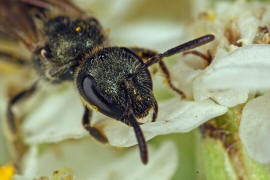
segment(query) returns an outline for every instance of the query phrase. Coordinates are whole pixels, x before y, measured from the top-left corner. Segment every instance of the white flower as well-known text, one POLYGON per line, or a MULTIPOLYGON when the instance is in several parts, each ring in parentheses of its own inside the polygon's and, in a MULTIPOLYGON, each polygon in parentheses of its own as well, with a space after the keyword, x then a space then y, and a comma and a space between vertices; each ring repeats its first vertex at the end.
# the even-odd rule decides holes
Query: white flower
MULTIPOLYGON (((257 93, 265 94, 270 88, 270 83, 269 79, 270 75, 270 58, 269 31, 270 23, 269 19, 270 13, 270 5, 265 3, 237 1, 236 3, 226 2, 215 3, 214 11, 210 11, 200 14, 198 20, 190 27, 189 32, 198 36, 210 32, 214 33, 216 37, 216 43, 210 44, 208 46, 199 48, 201 52, 206 52, 207 47, 214 57, 213 61, 205 70, 200 70, 188 61, 195 59, 198 62, 203 61, 199 58, 194 56, 184 57, 184 62, 180 62, 173 73, 182 72, 189 68, 189 73, 188 78, 192 80, 192 83, 181 80, 184 74, 177 76, 175 73, 173 77, 181 83, 179 87, 185 86, 190 88, 184 89, 193 98, 197 101, 199 100, 212 99, 219 104, 228 107, 233 107, 239 104, 245 103, 257 93), (186 65, 183 67, 179 65, 184 64, 186 65)), ((263 95, 247 103, 243 110, 240 126, 240 138, 249 156, 259 162, 266 163, 270 163, 269 154, 270 150, 266 142, 269 137, 269 102, 269 95, 263 95)))
POLYGON ((177 166, 178 159, 177 154, 177 150, 173 143, 167 142, 157 149, 150 147, 151 160, 146 166, 141 163, 138 157, 138 149, 136 148, 129 151, 124 151, 112 149, 111 147, 105 147, 93 141, 84 138, 80 140, 64 142, 54 145, 53 148, 49 148, 42 153, 38 153, 37 147, 33 146, 25 158, 24 165, 23 175, 19 175, 15 177, 15 180, 20 180, 37 178, 43 176, 49 177, 55 170, 65 167, 72 169, 72 173, 70 173, 74 178, 86 180, 87 179, 92 180, 96 179, 100 180, 117 179, 152 179, 163 180, 171 178, 177 166))
POLYGON ((252 100, 247 103, 243 110, 240 127, 239 132, 240 137, 247 152, 250 156, 259 162, 264 163, 270 163, 270 146, 268 142, 270 135, 270 110, 269 112, 270 104, 270 93, 259 97, 252 100))
POLYGON ((270 45, 250 45, 239 48, 226 56, 215 61, 205 70, 203 75, 200 78, 200 86, 210 89, 226 89, 237 88, 242 90, 247 89, 259 90, 264 89, 270 89, 270 84, 268 80, 270 76, 270 63, 269 59, 270 55, 270 45))

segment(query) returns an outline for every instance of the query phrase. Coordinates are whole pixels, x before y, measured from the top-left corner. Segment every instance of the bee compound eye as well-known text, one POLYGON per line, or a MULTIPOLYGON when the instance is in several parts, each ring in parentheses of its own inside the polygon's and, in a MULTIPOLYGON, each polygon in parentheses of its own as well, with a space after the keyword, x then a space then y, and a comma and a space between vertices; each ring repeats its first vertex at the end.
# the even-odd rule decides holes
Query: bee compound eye
POLYGON ((104 94, 97 88, 97 84, 93 77, 89 76, 87 76, 83 78, 82 83, 82 88, 84 96, 89 104, 94 106, 97 107, 98 111, 108 116, 113 118, 118 119, 121 117, 122 113, 122 112, 121 108, 117 107, 117 104, 110 102, 108 102, 104 96, 104 94))

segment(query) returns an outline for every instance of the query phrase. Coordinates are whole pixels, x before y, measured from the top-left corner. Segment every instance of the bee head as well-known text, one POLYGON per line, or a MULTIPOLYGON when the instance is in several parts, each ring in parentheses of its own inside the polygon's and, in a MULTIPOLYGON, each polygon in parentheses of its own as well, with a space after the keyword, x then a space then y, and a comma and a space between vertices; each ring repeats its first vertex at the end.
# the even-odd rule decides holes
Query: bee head
POLYGON ((149 111, 153 106, 153 101, 154 97, 152 91, 152 80, 149 71, 146 69, 129 81, 128 88, 123 85, 130 75, 136 72, 137 68, 143 65, 143 61, 127 48, 111 47, 109 48, 104 48, 93 53, 85 58, 84 61, 78 69, 75 78, 75 82, 84 103, 85 105, 93 107, 102 113, 117 120, 122 120, 122 116, 127 108, 128 99, 133 112, 136 118, 141 118, 147 115, 149 111))

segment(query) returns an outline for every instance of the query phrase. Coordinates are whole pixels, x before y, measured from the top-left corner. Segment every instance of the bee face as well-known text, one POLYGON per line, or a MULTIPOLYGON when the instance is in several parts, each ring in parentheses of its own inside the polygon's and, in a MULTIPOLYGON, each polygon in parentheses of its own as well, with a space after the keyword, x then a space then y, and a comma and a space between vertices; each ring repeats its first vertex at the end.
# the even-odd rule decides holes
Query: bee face
POLYGON ((146 69, 137 76, 133 78, 129 85, 128 92, 125 92, 123 85, 124 81, 132 74, 136 71, 137 68, 143 65, 142 60, 129 50, 125 48, 112 47, 99 50, 92 55, 86 58, 77 71, 77 75, 75 78, 77 87, 81 96, 83 97, 83 101, 87 104, 97 107, 99 111, 110 117, 120 120, 125 111, 127 102, 126 93, 129 95, 135 116, 141 118, 148 114, 149 109, 153 106, 152 83, 151 77, 149 71, 146 69))

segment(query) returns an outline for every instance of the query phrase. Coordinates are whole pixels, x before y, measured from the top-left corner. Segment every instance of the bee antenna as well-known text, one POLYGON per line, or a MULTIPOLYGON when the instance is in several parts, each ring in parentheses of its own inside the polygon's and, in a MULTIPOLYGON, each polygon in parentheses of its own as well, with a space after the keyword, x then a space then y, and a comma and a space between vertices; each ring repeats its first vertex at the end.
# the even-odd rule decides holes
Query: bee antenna
POLYGON ((148 67, 160 61, 165 57, 168 57, 185 51, 196 48, 197 47, 201 46, 209 42, 214 40, 215 38, 215 36, 211 34, 207 34, 209 35, 202 36, 196 39, 192 40, 180 45, 175 47, 168 50, 163 53, 157 55, 151 58, 145 64, 146 67, 148 67))
POLYGON ((133 127, 135 133, 139 148, 140 152, 141 161, 145 164, 147 164, 148 160, 148 151, 146 142, 142 131, 135 117, 134 116, 133 111, 130 107, 131 100, 129 95, 128 92, 129 83, 129 79, 125 79, 122 84, 125 92, 125 96, 127 100, 126 103, 126 108, 125 112, 122 117, 123 122, 133 127))
POLYGON ((129 117, 129 121, 134 130, 137 140, 140 152, 140 156, 143 163, 146 164, 147 164, 148 160, 148 151, 146 142, 142 131, 140 127, 133 114, 130 114, 129 117))
POLYGON ((131 78, 135 77, 135 76, 146 68, 160 61, 165 57, 167 57, 195 48, 203 45, 214 40, 215 38, 215 36, 211 34, 207 34, 209 35, 202 36, 193 40, 189 41, 185 43, 175 47, 168 50, 163 53, 156 55, 152 57, 142 66, 134 73, 128 78, 131 78))

